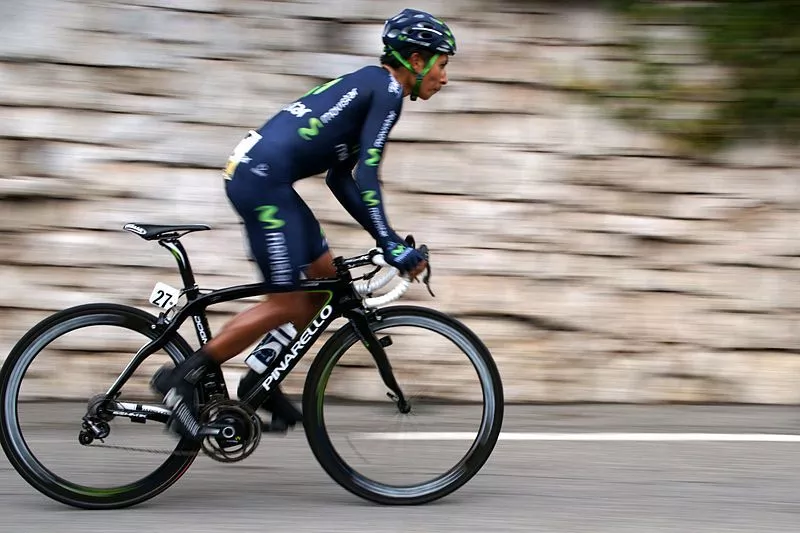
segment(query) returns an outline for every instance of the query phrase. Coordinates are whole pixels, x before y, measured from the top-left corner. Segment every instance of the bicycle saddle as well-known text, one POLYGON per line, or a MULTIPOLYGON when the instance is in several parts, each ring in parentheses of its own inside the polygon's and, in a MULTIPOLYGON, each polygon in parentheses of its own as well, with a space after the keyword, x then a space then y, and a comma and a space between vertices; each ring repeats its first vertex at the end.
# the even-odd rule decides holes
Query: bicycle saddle
POLYGON ((190 232, 210 230, 210 226, 203 224, 175 225, 160 225, 133 223, 123 225, 123 229, 140 236, 147 241, 158 239, 174 238, 190 232))

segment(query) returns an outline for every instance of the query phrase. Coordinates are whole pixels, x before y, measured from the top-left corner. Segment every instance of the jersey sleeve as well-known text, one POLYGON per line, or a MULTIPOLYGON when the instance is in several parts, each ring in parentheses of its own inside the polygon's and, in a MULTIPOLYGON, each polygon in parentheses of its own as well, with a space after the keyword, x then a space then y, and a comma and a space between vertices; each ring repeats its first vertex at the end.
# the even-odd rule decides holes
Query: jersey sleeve
POLYGON ((388 222, 385 211, 379 176, 379 169, 382 162, 384 149, 389 134, 400 116, 402 104, 402 92, 398 90, 399 86, 389 74, 389 80, 383 76, 376 81, 372 90, 370 104, 360 137, 360 148, 357 167, 354 177, 360 198, 368 214, 377 242, 383 247, 395 235, 388 222))
MULTIPOLYGON (((350 159, 331 168, 328 172, 326 178, 326 183, 336 198, 349 214, 355 220, 366 230, 377 243, 386 239, 380 237, 373 226, 369 211, 363 200, 352 173, 353 169, 359 158, 355 156, 350 159)), ((394 231, 389 229, 389 240, 399 242, 403 241, 394 231)))
POLYGON ((379 237, 372 226, 369 214, 360 194, 360 192, 354 180, 352 171, 358 160, 357 154, 349 159, 331 168, 328 172, 326 178, 326 183, 338 201, 355 220, 377 241, 379 237))

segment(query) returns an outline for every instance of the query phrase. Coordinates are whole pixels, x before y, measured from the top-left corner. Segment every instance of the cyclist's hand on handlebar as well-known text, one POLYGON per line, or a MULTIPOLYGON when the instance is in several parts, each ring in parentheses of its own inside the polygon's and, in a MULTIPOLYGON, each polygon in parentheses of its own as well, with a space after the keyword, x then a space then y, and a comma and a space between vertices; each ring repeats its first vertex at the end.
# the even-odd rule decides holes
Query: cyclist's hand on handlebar
POLYGON ((404 243, 389 241, 383 248, 383 256, 387 263, 396 268, 403 274, 408 274, 409 278, 413 280, 426 269, 427 263, 422 253, 404 243))

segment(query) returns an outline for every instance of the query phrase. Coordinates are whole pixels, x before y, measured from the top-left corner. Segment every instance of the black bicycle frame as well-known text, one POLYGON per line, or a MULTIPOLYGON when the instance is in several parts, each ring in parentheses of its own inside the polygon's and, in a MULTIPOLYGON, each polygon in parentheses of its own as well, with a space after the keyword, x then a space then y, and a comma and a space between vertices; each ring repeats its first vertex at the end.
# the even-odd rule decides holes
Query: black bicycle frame
MULTIPOLYGON (((297 334, 280 358, 272 362, 264 373, 258 385, 247 398, 239 399, 246 402, 254 398, 256 392, 262 388, 269 392, 283 380, 332 322, 340 317, 348 318, 356 333, 375 360, 384 383, 395 395, 395 399, 401 407, 406 404, 405 398, 395 379, 386 353, 370 328, 366 309, 352 284, 350 269, 372 264, 372 255, 365 254, 351 259, 335 258, 337 278, 301 280, 299 288, 291 291, 308 292, 328 292, 328 298, 312 321, 297 334)), ((160 245, 170 250, 176 259, 184 286, 183 291, 187 298, 187 303, 172 319, 167 319, 167 314, 163 312, 158 322, 166 326, 159 336, 140 349, 107 392, 106 398, 117 399, 122 387, 146 358, 165 346, 188 318, 192 317, 195 330, 201 346, 206 344, 212 337, 205 310, 212 305, 244 298, 281 292, 266 283, 249 284, 220 289, 203 294, 197 285, 188 256, 178 237, 158 241, 160 245)), ((217 384, 221 389, 217 392, 227 398, 227 391, 221 372, 215 372, 217 384)), ((138 418, 154 411, 143 411, 140 405, 138 418)), ((163 416, 151 417, 162 420, 163 416)))

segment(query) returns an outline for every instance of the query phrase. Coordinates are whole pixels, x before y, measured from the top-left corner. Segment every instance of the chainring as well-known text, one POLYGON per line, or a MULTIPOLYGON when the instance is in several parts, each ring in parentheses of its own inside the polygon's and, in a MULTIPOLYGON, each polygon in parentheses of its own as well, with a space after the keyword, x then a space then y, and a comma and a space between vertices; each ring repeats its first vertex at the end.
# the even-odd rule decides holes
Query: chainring
POLYGON ((262 431, 260 419, 256 413, 247 405, 234 400, 225 399, 213 401, 207 405, 201 414, 200 419, 201 424, 208 425, 222 426, 233 429, 233 434, 206 437, 202 442, 202 448, 205 454, 217 461, 226 463, 237 462, 249 457, 260 443, 262 431))

